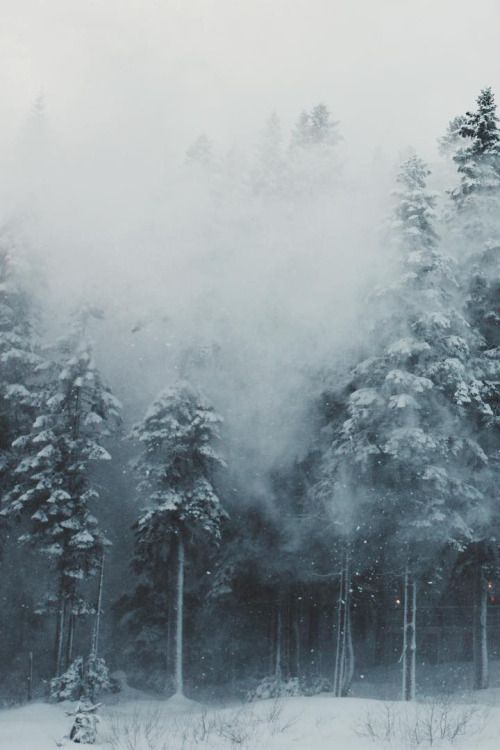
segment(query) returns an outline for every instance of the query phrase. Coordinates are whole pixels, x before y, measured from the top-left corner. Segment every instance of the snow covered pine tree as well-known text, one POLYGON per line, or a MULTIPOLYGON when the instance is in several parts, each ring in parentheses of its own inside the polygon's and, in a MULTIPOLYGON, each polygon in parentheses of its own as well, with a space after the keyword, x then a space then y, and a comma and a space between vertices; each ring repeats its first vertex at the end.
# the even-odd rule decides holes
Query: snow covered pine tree
POLYGON ((134 427, 132 435, 143 444, 143 453, 137 464, 137 470, 142 479, 138 489, 147 500, 146 508, 135 524, 136 541, 134 567, 146 576, 155 575, 162 560, 170 561, 173 552, 176 556, 176 621, 175 694, 182 697, 184 691, 183 658, 184 590, 186 555, 192 545, 218 544, 221 538, 222 522, 226 516, 213 485, 213 469, 225 464, 213 446, 219 439, 218 427, 222 420, 193 387, 182 381, 178 386, 169 388, 159 395, 141 422, 134 427))
POLYGON ((34 312, 32 299, 23 284, 24 264, 22 250, 8 231, 4 230, 0 237, 0 480, 2 488, 2 500, 11 483, 12 470, 16 457, 11 444, 30 427, 37 401, 36 383, 37 371, 42 361, 37 350, 34 332, 34 312))
POLYGON ((483 398, 488 388, 478 380, 470 358, 480 342, 455 304, 457 285, 452 261, 440 252, 433 224, 435 198, 426 190, 427 166, 415 155, 402 164, 391 236, 396 248, 397 282, 379 295, 382 317, 377 320, 377 351, 353 370, 344 391, 347 401, 346 412, 332 432, 331 442, 323 461, 323 482, 329 484, 332 502, 342 502, 342 493, 359 498, 360 534, 375 534, 385 542, 385 557, 400 569, 404 598, 402 674, 404 700, 414 699, 416 691, 416 614, 418 577, 436 563, 437 553, 450 544, 460 550, 471 538, 471 521, 483 498, 478 479, 488 460, 478 442, 469 437, 468 422, 470 411, 489 417, 492 411, 483 398), (463 465, 471 470, 464 474, 463 465))
POLYGON ((20 457, 14 473, 17 482, 8 495, 4 515, 22 520, 27 528, 20 539, 46 554, 55 563, 58 579, 54 672, 56 677, 71 663, 76 615, 91 611, 90 607, 79 595, 79 584, 99 571, 104 547, 109 544, 89 506, 100 497, 90 481, 90 464, 95 461, 109 460, 110 456, 99 442, 118 426, 120 405, 102 379, 96 367, 86 329, 89 312, 84 310, 76 316, 71 333, 57 344, 52 362, 45 372, 38 413, 30 431, 15 440, 13 446, 20 457))
MULTIPOLYGON (((460 147, 455 149, 453 159, 457 166, 460 182, 451 195, 457 211, 449 218, 453 221, 452 238, 458 246, 460 261, 460 273, 467 302, 466 314, 471 325, 481 338, 480 352, 476 352, 475 361, 478 377, 484 381, 487 389, 485 397, 492 410, 487 421, 480 412, 473 426, 474 434, 490 459, 500 448, 500 433, 498 429, 500 368, 500 232, 498 220, 500 209, 500 134, 494 96, 490 88, 485 88, 479 93, 476 110, 466 113, 459 121, 458 135, 460 147)), ((461 568, 471 581, 473 610, 474 688, 479 689, 488 687, 488 580, 498 568, 498 537, 500 530, 500 510, 491 500, 496 495, 494 475, 490 474, 490 489, 485 495, 485 503, 472 524, 473 535, 461 561, 461 568)))

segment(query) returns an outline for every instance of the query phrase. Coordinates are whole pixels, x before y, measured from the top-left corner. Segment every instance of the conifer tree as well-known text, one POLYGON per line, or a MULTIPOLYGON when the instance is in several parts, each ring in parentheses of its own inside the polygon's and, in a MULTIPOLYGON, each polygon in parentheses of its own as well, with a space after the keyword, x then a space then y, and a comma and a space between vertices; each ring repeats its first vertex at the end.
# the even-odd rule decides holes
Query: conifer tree
POLYGON ((99 571, 103 548, 109 543, 90 507, 100 498, 91 479, 90 469, 93 462, 111 459, 100 443, 119 423, 120 404, 103 381, 94 361, 91 343, 86 333, 89 311, 84 311, 77 316, 70 334, 56 344, 53 360, 45 373, 36 417, 29 432, 16 439, 13 444, 20 458, 14 472, 16 483, 8 495, 4 515, 22 520, 25 529, 19 541, 31 544, 52 561, 58 576, 57 611, 54 670, 56 678, 72 659, 75 617, 91 610, 80 594, 80 584, 99 571))
POLYGON ((225 514, 213 483, 213 470, 225 464, 214 447, 219 439, 220 418, 213 409, 189 384, 182 382, 176 387, 169 388, 159 395, 141 422, 134 427, 133 436, 143 445, 143 453, 137 464, 137 470, 142 479, 138 489, 148 505, 135 524, 136 546, 134 565, 137 571, 153 578, 175 555, 176 581, 176 617, 175 694, 182 695, 184 690, 183 665, 184 592, 186 559, 193 547, 205 547, 219 543, 225 514))
POLYGON ((487 386, 477 379, 471 360, 479 342, 462 315, 456 296, 457 282, 452 261, 440 251, 434 224, 435 197, 425 188, 429 170, 419 158, 411 157, 401 167, 394 220, 391 229, 399 266, 396 283, 382 292, 379 299, 386 316, 378 320, 376 352, 352 370, 345 391, 346 403, 331 434, 331 443, 324 457, 322 486, 339 506, 346 506, 346 495, 358 501, 359 533, 385 537, 389 555, 398 566, 406 594, 403 636, 403 698, 415 697, 416 595, 418 578, 442 547, 452 544, 459 550, 472 539, 472 521, 483 500, 479 479, 488 458, 478 442, 471 436, 469 426, 473 417, 488 420, 492 413, 486 398, 487 386))
POLYGON ((32 298, 23 284, 23 278, 26 274, 22 250, 8 230, 4 229, 0 239, 0 481, 3 495, 11 483, 12 463, 15 459, 13 455, 12 444, 28 427, 33 416, 37 401, 36 385, 37 373, 42 361, 38 351, 34 327, 35 312, 32 298))
POLYGON ((284 154, 281 124, 277 115, 273 113, 267 122, 264 131, 258 144, 256 160, 252 176, 254 188, 257 193, 272 194, 278 193, 284 188, 287 177, 287 167, 284 154))
POLYGON ((337 146, 341 139, 338 122, 333 120, 327 107, 323 104, 318 104, 309 111, 303 111, 299 117, 291 136, 289 162, 291 185, 292 191, 301 195, 311 193, 315 195, 322 192, 331 185, 338 172, 337 146))
MULTIPOLYGON (((484 420, 479 419, 473 427, 476 436, 488 456, 493 456, 499 448, 498 417, 500 362, 500 310, 497 291, 500 287, 500 226, 498 220, 500 208, 500 132, 494 96, 491 88, 485 88, 479 93, 476 109, 463 117, 458 132, 461 144, 453 156, 460 178, 460 185, 451 193, 456 209, 452 222, 451 238, 460 248, 460 274, 465 292, 467 320, 480 338, 480 345, 473 362, 479 378, 483 380, 487 388, 486 399, 492 411, 488 426, 493 429, 485 430, 484 420)), ((464 572, 471 575, 473 594, 474 687, 485 688, 488 683, 487 622, 488 580, 497 567, 498 555, 497 533, 500 526, 500 512, 490 503, 481 515, 476 516, 471 543, 463 555, 462 565, 464 572)), ((492 484, 488 496, 494 492, 492 484)), ((490 483, 495 480, 490 472, 490 483)))

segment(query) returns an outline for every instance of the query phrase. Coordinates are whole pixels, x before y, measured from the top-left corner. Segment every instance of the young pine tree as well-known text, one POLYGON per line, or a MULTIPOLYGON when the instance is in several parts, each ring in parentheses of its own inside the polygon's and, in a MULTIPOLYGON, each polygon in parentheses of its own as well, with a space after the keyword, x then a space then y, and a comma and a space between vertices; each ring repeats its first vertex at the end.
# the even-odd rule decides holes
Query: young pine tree
POLYGON ((46 554, 53 563, 58 579, 54 672, 56 678, 71 661, 76 616, 90 609, 81 596, 81 584, 99 571, 104 547, 109 543, 90 507, 99 497, 91 478, 91 467, 94 462, 111 459, 100 443, 119 423, 120 404, 103 381, 94 361, 91 344, 86 334, 87 313, 82 313, 77 319, 70 335, 58 343, 51 366, 46 371, 37 415, 29 432, 13 441, 19 460, 14 472, 16 483, 8 495, 4 514, 23 521, 24 531, 20 539, 46 554))
POLYGON ((184 690, 183 659, 184 594, 186 557, 193 547, 207 547, 220 541, 223 521, 226 515, 213 484, 213 470, 225 464, 214 447, 219 439, 218 427, 222 420, 195 390, 185 382, 175 387, 169 388, 159 395, 141 422, 134 427, 132 435, 143 445, 143 453, 136 466, 142 479, 138 488, 148 505, 135 524, 136 543, 134 564, 136 569, 147 577, 157 577, 165 562, 170 566, 172 555, 176 558, 175 689, 176 695, 182 695, 184 690))

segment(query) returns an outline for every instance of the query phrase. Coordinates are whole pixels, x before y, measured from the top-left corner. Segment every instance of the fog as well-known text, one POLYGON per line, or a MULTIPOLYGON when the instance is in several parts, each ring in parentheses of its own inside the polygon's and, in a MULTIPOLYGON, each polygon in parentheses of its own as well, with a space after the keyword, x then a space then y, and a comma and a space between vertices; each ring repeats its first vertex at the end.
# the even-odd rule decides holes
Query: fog
MULTIPOLYGON (((222 449, 229 469, 224 488, 229 508, 254 503, 274 510, 273 472, 289 470, 289 483, 296 481, 290 466, 311 456, 319 433, 316 421, 319 397, 351 363, 363 360, 374 336, 374 291, 392 283, 395 269, 386 229, 395 204, 394 183, 402 158, 417 152, 431 165, 430 187, 439 191, 439 218, 457 178, 455 164, 438 153, 437 142, 451 118, 470 109, 483 86, 500 90, 497 41, 500 10, 497 2, 453 0, 91 0, 0 0, 0 225, 7 226, 30 259, 41 334, 49 341, 66 330, 69 314, 81 305, 100 311, 90 322, 98 365, 122 403, 125 436, 162 389, 183 378, 202 388, 223 418, 222 449), (339 140, 333 148, 303 157, 292 145, 298 117, 323 102, 338 125, 339 140), (205 144, 206 152, 192 159, 192 144, 205 144)), ((140 504, 128 460, 135 449, 113 437, 113 463, 98 476, 107 499, 101 517, 111 529, 109 609, 123 591, 123 571, 130 569, 131 522, 140 504), (119 501, 125 510, 114 523, 119 501)), ((318 602, 333 601, 332 591, 317 591, 305 573, 295 586, 310 585, 311 623, 318 602)), ((347 517, 361 506, 344 486, 333 511, 347 517)), ((301 647, 301 615, 292 584, 286 594, 297 626, 297 654, 301 647)), ((342 552, 341 589, 350 574, 347 551, 342 552)), ((291 524, 300 538, 303 517, 293 508, 291 524)), ((256 599, 270 594, 256 573, 256 599)), ((281 613, 282 590, 268 607, 281 613)), ((308 647, 315 637, 313 624, 303 638, 308 647)), ((121 657, 109 647, 116 667, 121 657)), ((378 536, 373 557, 379 564, 378 536)))
POLYGON ((53 324, 75 303, 85 300, 106 310, 106 322, 96 334, 98 339, 107 331, 102 363, 129 409, 141 407, 170 379, 176 350, 224 342, 226 367, 211 387, 219 407, 243 433, 253 423, 252 442, 262 443, 259 455, 279 456, 300 418, 291 407, 292 395, 309 369, 312 373, 353 338, 359 318, 368 312, 359 305, 384 257, 377 231, 387 213, 395 164, 410 145, 435 160, 435 141, 452 115, 467 108, 481 84, 495 84, 494 38, 498 9, 494 2, 371 2, 306 1, 241 2, 197 0, 193 2, 4 2, 0 35, 2 103, 1 133, 2 175, 0 179, 3 220, 20 222, 32 252, 41 256, 50 293, 49 318, 53 324), (284 201, 254 197, 246 184, 261 133, 271 112, 278 113, 285 141, 300 111, 324 101, 341 127, 337 182, 315 199, 284 201), (200 133, 208 133, 223 164, 216 182, 186 169, 185 151, 200 133), (471 57, 469 50, 480 34, 483 55, 471 57), (126 368, 128 394, 119 381, 126 368), (262 422, 262 436, 255 438, 256 422, 262 422))

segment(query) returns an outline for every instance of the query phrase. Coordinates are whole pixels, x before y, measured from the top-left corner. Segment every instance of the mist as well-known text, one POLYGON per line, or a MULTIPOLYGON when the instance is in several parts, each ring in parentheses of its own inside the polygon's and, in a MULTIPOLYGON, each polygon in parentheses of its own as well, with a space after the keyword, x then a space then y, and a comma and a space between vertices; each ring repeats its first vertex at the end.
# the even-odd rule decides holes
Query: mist
MULTIPOLYGON (((498 452, 500 448, 500 304, 500 135, 495 98, 500 90, 497 44, 500 10, 494 1, 338 0, 109 0, 105 3, 52 0, 0 0, 0 601, 0 708, 18 706, 55 737, 66 701, 74 701, 74 723, 63 739, 121 750, 138 703, 158 704, 159 715, 136 714, 138 750, 161 718, 156 735, 196 745, 198 713, 238 701, 253 717, 209 724, 218 750, 248 722, 243 747, 265 746, 275 718, 258 718, 266 700, 283 701, 284 710, 318 711, 322 697, 343 717, 345 697, 358 721, 381 699, 391 701, 390 740, 399 748, 439 716, 473 734, 471 704, 497 701, 500 675, 498 452), (105 732, 95 724, 102 697, 105 732), (188 723, 181 738, 178 711, 188 723)), ((323 747, 323 741, 357 742, 328 731, 321 740, 307 729, 289 747, 323 747)), ((382 748, 383 727, 366 719, 355 737, 369 737, 382 748)))

